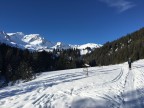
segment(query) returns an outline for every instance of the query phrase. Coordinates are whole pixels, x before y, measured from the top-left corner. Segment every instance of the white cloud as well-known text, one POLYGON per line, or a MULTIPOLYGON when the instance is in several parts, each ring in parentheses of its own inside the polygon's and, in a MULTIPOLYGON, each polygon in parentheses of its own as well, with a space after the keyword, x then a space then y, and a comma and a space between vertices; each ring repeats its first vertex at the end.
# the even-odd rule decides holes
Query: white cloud
POLYGON ((105 3, 108 5, 108 6, 117 8, 119 12, 123 12, 135 6, 135 4, 129 1, 125 0, 98 0, 105 3))

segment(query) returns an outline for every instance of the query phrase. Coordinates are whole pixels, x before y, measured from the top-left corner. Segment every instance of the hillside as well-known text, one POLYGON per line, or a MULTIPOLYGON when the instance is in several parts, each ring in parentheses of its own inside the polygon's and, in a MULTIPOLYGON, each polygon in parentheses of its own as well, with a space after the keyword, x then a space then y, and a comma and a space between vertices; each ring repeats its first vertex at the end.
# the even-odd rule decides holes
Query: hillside
POLYGON ((104 44, 102 48, 97 49, 93 52, 92 53, 85 56, 85 59, 91 63, 97 65, 104 65, 115 64, 124 62, 128 60, 128 58, 132 58, 133 61, 137 60, 142 59, 144 58, 144 28, 141 28, 141 29, 134 32, 130 34, 127 34, 127 35, 120 38, 111 42, 108 42, 104 44))

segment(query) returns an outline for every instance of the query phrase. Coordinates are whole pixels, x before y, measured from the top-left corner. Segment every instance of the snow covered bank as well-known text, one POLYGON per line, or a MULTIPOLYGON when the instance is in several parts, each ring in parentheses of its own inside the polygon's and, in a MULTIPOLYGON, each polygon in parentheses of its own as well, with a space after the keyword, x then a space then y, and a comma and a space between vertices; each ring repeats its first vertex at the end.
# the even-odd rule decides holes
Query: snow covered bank
POLYGON ((141 60, 133 63, 132 70, 128 70, 128 64, 126 63, 115 65, 97 67, 93 67, 88 69, 89 73, 89 76, 87 76, 83 69, 76 69, 59 71, 43 73, 34 80, 29 82, 24 83, 11 87, 7 87, 0 90, 0 108, 144 108, 144 60, 141 60))

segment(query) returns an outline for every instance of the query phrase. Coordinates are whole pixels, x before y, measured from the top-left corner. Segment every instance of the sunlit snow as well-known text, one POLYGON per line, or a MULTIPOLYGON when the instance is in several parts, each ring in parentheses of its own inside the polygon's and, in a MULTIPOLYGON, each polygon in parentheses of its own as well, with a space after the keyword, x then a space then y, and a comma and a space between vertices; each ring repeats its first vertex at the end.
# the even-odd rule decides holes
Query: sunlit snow
POLYGON ((14 86, 10 86, 5 88, 0 89, 0 108, 144 108, 144 60, 140 60, 133 63, 131 71, 128 68, 128 64, 126 63, 115 65, 95 67, 89 67, 88 70, 89 74, 87 76, 83 68, 78 69, 64 70, 60 71, 46 72, 39 75, 36 79, 29 82, 19 84, 14 86))

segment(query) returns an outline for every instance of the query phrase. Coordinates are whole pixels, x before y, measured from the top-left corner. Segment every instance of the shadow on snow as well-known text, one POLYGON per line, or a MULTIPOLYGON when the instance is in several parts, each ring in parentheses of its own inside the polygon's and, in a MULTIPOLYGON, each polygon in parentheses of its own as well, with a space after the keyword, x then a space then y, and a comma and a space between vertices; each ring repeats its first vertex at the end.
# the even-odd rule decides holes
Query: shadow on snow
POLYGON ((144 88, 142 89, 140 89, 133 91, 123 94, 122 93, 122 97, 120 101, 120 102, 113 101, 117 99, 108 99, 104 97, 102 100, 96 100, 92 98, 83 98, 74 100, 71 105, 71 108, 144 108, 144 88))

